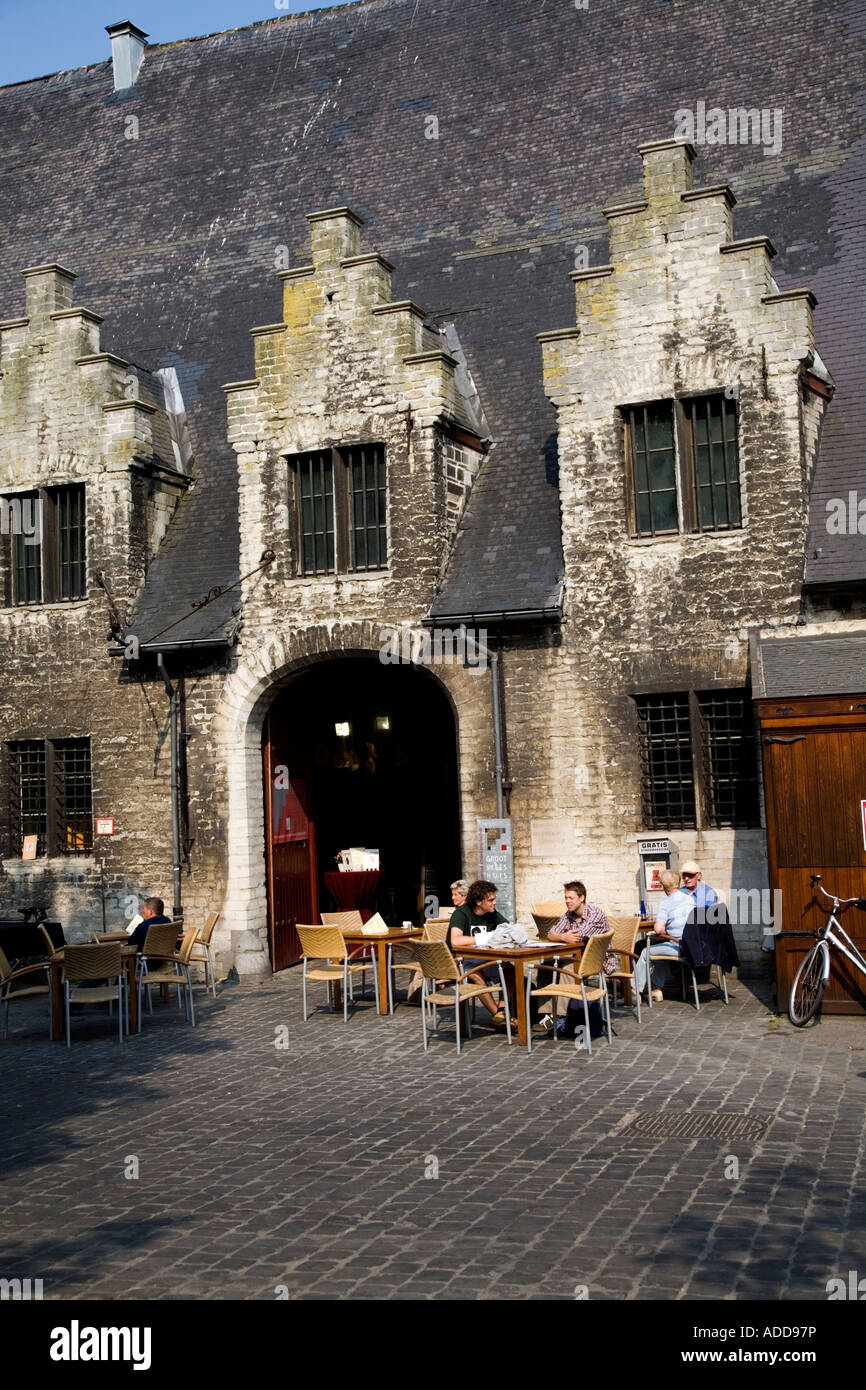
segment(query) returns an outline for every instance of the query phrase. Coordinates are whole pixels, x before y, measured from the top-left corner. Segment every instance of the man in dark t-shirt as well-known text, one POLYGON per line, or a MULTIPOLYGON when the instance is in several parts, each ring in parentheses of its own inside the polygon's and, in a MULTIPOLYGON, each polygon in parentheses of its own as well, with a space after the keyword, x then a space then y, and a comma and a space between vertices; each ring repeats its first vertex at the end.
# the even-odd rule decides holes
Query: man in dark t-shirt
MULTIPOLYGON (((465 904, 455 909, 449 921, 447 943, 454 953, 461 953, 472 946, 474 937, 478 932, 491 930, 508 920, 495 909, 497 886, 489 881, 478 880, 469 885, 465 904)), ((493 964, 485 966, 482 960, 467 959, 464 953, 463 968, 481 967, 469 977, 476 983, 493 983, 499 980, 499 968, 493 964)), ((504 1001, 500 1004, 492 994, 486 993, 478 997, 492 1016, 491 1022, 498 1027, 505 1027, 504 1001)), ((506 985, 513 994, 513 986, 509 982, 509 972, 513 981, 513 967, 505 965, 506 985)))

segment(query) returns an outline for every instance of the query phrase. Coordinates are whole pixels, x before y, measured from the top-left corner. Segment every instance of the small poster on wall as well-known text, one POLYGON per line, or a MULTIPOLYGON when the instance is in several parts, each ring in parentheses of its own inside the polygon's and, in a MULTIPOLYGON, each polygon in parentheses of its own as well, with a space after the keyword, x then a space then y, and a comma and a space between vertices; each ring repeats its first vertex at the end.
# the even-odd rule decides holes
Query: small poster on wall
POLYGON ((22 860, 36 860, 38 835, 28 835, 23 838, 22 853, 22 860))
POLYGON ((668 866, 666 860, 644 860, 644 866, 647 892, 662 892, 663 888, 659 876, 668 866))

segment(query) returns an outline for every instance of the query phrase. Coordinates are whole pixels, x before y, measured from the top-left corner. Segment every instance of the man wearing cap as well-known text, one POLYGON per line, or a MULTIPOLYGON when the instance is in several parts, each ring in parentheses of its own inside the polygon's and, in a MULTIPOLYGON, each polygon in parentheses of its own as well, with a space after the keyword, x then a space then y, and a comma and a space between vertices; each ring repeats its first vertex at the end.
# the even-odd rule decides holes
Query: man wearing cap
POLYGON ((646 950, 637 961, 635 969, 635 985, 641 993, 647 986, 648 958, 651 952, 653 964, 653 999, 659 1001, 663 998, 662 989, 669 979, 669 968, 663 957, 679 958, 679 945, 686 923, 695 908, 705 909, 718 901, 718 893, 702 881, 702 869, 696 861, 690 860, 683 864, 681 872, 683 881, 682 886, 668 893, 659 906, 653 932, 661 941, 650 939, 646 950))

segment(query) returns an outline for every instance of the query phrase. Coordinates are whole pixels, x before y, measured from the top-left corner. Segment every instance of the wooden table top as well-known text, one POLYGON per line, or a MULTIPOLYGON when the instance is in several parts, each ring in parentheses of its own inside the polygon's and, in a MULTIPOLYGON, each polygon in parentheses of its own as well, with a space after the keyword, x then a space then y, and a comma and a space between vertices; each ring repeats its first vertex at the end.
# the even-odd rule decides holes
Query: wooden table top
MULTIPOLYGON (((126 957, 137 954, 137 947, 128 944, 126 945, 121 945, 121 956, 126 957)), ((53 953, 49 959, 51 963, 63 963, 65 947, 53 953)), ((99 943, 87 942, 66 943, 69 945, 81 945, 112 944, 105 942, 99 943)))
POLYGON ((573 954, 583 949, 584 942, 570 944, 556 940, 552 941, 545 940, 520 946, 488 945, 476 945, 454 948, 454 954, 462 956, 480 954, 495 956, 503 955, 527 957, 534 955, 544 956, 573 954))
POLYGON ((416 939, 422 935, 422 929, 415 927, 408 929, 397 927, 390 927, 387 933, 365 933, 362 928, 340 929, 345 940, 353 942, 365 942, 407 940, 416 939))

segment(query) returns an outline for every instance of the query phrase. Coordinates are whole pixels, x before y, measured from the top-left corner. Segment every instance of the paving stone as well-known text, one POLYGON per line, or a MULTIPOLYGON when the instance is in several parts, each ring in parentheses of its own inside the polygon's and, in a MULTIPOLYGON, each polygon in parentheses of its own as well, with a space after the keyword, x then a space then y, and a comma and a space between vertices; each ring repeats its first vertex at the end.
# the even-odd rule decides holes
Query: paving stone
POLYGON ((423 1054, 414 1010, 400 1009, 388 1021, 367 1017, 345 1037, 331 1019, 291 1028, 291 1072, 262 1059, 262 1038, 275 1011, 290 1020, 298 1015, 298 976, 289 974, 199 1000, 196 1031, 157 1016, 120 1049, 105 1036, 76 1039, 71 1052, 40 1039, 24 1001, 2 1053, 5 1077, 2 1203, 4 1277, 42 1277, 48 1298, 177 1299, 272 1299, 281 1284, 293 1299, 573 1300, 575 1285, 588 1284, 591 1299, 826 1298, 826 1280, 862 1265, 863 1192, 862 1147, 866 1094, 859 1019, 826 1019, 819 1030, 786 1033, 785 1046, 768 1050, 759 1027, 768 1003, 741 981, 736 1002, 714 1009, 713 1028, 702 1029, 694 1014, 661 1005, 642 1024, 623 1016, 614 1047, 594 1059, 591 1075, 572 1057, 561 1067, 542 1042, 531 1055, 506 1051, 500 1036, 478 1032, 461 1056, 423 1054), (765 1140, 738 1149, 742 1175, 736 1184, 723 1177, 727 1143, 655 1140, 623 1133, 631 1117, 662 1106, 678 1110, 766 1111, 772 1118, 765 1140), (126 1181, 123 1164, 130 1154, 139 1156, 141 1178, 126 1181), (439 1180, 423 1177, 429 1154, 439 1159, 439 1180), (59 1235, 55 1216, 62 1201, 65 1227, 59 1235), (819 1112, 818 1140, 805 1137, 819 1112))

